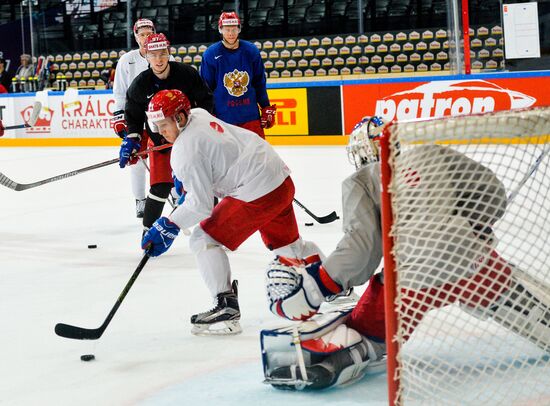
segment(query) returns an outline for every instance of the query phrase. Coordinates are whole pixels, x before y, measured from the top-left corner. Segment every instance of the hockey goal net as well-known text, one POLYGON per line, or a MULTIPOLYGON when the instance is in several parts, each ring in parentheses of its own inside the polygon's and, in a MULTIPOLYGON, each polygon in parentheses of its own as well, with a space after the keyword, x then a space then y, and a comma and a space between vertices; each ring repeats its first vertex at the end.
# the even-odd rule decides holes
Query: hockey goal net
POLYGON ((389 124, 381 136, 382 214, 384 241, 384 272, 390 404, 457 405, 550 405, 550 193, 550 108, 532 108, 493 113, 389 124))

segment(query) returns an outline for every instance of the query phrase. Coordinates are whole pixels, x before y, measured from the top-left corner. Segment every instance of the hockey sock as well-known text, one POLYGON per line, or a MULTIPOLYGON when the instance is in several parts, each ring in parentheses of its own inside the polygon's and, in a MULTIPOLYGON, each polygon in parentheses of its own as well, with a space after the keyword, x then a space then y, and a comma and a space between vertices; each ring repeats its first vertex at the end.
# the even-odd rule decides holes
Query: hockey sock
POLYGON ((157 219, 161 217, 165 202, 170 193, 172 187, 172 183, 159 183, 151 186, 145 205, 143 220, 143 226, 150 228, 157 219))

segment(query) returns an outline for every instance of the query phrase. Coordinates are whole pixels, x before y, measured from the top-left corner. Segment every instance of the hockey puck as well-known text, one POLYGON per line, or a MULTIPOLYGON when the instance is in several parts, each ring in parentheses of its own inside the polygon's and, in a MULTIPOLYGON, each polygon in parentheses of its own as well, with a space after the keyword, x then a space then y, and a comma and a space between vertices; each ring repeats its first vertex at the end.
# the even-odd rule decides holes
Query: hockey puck
POLYGON ((315 224, 313 223, 305 223, 305 226, 312 226, 315 224))
POLYGON ((95 359, 95 356, 92 354, 84 354, 86 355, 81 355, 80 359, 83 361, 91 361, 95 359))
POLYGON ((88 249, 93 249, 97 248, 97 245, 95 244, 90 244, 89 246, 88 244, 88 249))

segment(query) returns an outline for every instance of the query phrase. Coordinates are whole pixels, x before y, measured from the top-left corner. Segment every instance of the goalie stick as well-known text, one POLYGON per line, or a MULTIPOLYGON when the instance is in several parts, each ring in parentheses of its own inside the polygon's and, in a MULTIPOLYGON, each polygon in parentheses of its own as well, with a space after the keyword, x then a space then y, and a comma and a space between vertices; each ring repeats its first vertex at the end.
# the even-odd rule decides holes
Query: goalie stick
POLYGON ((512 191, 507 199, 507 206, 511 204, 521 189, 525 184, 530 177, 534 174, 540 165, 540 164, 550 150, 550 144, 546 144, 543 150, 518 184, 518 186, 512 191))
MULTIPOLYGON (((113 164, 119 162, 119 158, 115 158, 113 159, 75 170, 39 181, 25 184, 16 182, 12 180, 2 173, 0 171, 0 185, 2 185, 16 191, 22 191, 67 178, 86 172, 113 164)), ((133 154, 139 157, 147 154, 151 152, 166 149, 172 146, 172 144, 167 144, 155 147, 133 154)))
POLYGON ((325 216, 319 217, 314 214, 309 210, 300 202, 295 198, 293 198, 294 203, 298 205, 301 208, 309 215, 320 224, 324 224, 333 222, 338 219, 339 219, 339 217, 335 211, 334 211, 329 214, 325 216))
POLYGON ((36 101, 33 106, 33 109, 30 117, 28 121, 24 124, 8 126, 4 127, 4 130, 8 130, 24 128, 32 127, 35 125, 42 108, 42 104, 40 101, 36 101))
POLYGON ((95 329, 91 329, 60 323, 56 324, 55 329, 55 333, 59 336, 66 338, 82 340, 96 340, 100 338, 104 332, 128 293, 130 289, 150 258, 149 256, 145 254, 138 265, 134 272, 119 296, 113 307, 100 327, 95 329))

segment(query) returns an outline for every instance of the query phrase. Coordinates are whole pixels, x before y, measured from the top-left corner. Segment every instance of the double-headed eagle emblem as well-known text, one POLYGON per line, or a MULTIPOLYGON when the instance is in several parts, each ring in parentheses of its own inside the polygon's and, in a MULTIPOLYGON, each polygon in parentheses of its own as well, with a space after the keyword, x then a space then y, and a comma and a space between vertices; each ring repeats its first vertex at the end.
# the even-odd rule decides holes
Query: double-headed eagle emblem
POLYGON ((231 72, 229 72, 224 75, 224 85, 231 96, 239 97, 246 93, 248 89, 247 87, 250 81, 248 73, 247 71, 242 72, 235 69, 231 72))

